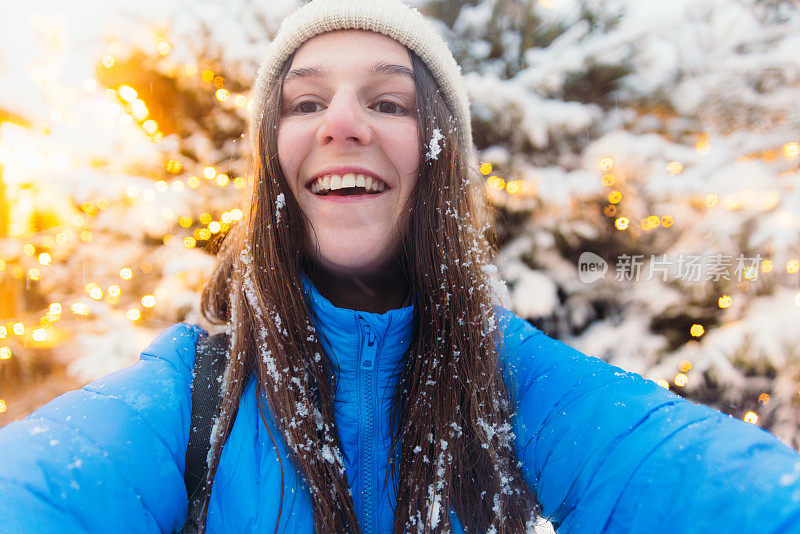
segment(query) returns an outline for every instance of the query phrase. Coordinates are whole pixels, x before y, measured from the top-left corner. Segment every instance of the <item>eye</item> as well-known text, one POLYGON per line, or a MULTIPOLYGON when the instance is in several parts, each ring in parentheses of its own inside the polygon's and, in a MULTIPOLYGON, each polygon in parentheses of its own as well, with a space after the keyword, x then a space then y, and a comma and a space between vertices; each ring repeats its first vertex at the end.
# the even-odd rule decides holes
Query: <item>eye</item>
POLYGON ((297 104, 290 110, 294 113, 306 114, 315 112, 317 110, 313 107, 320 105, 316 102, 308 100, 302 101, 297 104))
POLYGON ((390 101, 381 101, 376 105, 379 111, 384 113, 401 115, 402 114, 406 114, 407 112, 406 108, 394 102, 390 101))

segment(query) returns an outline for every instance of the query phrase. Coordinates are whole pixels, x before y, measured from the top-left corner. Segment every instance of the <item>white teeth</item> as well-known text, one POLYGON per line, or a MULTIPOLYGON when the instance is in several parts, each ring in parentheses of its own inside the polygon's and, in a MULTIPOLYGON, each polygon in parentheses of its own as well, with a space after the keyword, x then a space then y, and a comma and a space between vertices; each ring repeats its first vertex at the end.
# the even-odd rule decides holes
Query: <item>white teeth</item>
POLYGON ((355 174, 351 173, 349 173, 342 176, 342 186, 343 188, 348 187, 355 187, 356 185, 356 178, 355 174))
POLYGON ((312 193, 317 193, 331 191, 345 188, 362 187, 368 192, 374 192, 378 193, 384 191, 386 187, 385 183, 376 178, 362 174, 348 173, 344 175, 337 175, 333 174, 320 177, 313 181, 309 187, 312 193))

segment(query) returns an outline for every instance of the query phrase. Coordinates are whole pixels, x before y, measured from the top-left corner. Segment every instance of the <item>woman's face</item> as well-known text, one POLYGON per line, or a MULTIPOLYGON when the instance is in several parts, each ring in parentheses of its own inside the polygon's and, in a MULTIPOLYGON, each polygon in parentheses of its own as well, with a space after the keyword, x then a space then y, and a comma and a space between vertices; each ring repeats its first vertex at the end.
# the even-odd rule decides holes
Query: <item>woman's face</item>
POLYGON ((404 46, 384 35, 367 31, 348 30, 331 32, 310 39, 297 49, 282 88, 281 116, 278 128, 278 155, 281 168, 295 197, 310 223, 309 234, 314 260, 333 273, 353 276, 380 274, 395 258, 408 222, 406 203, 417 181, 420 152, 417 131, 415 83, 409 53, 404 46))

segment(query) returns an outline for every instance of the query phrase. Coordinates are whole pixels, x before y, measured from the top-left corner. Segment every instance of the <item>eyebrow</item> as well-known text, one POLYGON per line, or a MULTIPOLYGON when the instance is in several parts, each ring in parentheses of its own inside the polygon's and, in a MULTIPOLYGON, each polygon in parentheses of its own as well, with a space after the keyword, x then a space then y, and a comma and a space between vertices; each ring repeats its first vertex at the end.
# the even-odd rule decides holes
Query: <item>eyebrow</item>
MULTIPOLYGON (((405 66, 394 64, 379 62, 366 69, 367 72, 372 75, 401 75, 406 76, 416 82, 416 78, 412 70, 405 66)), ((319 78, 329 78, 331 73, 329 67, 315 66, 310 67, 304 67, 290 70, 284 79, 284 82, 294 79, 318 77, 319 78)))

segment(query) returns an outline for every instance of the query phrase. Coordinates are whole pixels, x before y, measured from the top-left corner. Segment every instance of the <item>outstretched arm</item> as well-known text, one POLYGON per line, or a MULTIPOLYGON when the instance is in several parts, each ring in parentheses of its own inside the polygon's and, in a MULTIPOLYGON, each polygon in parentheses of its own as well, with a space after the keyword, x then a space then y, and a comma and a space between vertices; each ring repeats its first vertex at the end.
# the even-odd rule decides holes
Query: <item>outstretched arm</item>
POLYGON ((539 497, 546 515, 560 525, 559 532, 738 532, 781 533, 800 532, 800 455, 763 429, 679 397, 651 381, 588 356, 548 336, 525 321, 509 314, 505 338, 507 347, 504 368, 518 412, 514 426, 516 451, 523 466, 523 475, 539 497))
POLYGON ((187 499, 183 476, 191 408, 190 388, 197 336, 206 334, 199 327, 177 323, 162 332, 143 353, 136 364, 98 379, 77 390, 63 394, 23 419, 0 429, 0 523, 2 532, 172 532, 180 530, 187 515, 187 499))

